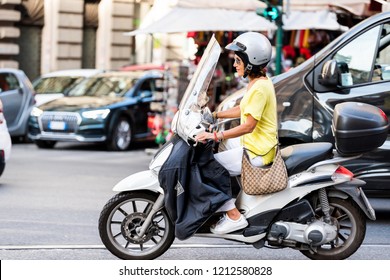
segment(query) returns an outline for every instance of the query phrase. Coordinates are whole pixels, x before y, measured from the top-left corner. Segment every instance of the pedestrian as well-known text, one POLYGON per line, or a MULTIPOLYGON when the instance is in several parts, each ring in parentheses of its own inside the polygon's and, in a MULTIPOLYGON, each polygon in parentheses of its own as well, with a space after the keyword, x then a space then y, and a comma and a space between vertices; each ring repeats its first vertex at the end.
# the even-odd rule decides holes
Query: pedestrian
MULTIPOLYGON (((232 177, 241 174, 241 164, 244 146, 249 152, 252 164, 256 166, 262 166, 270 164, 273 160, 277 143, 277 114, 275 90, 271 79, 267 77, 265 68, 271 59, 272 49, 271 45, 267 37, 259 33, 253 32, 247 32, 240 35, 231 43, 224 47, 228 50, 234 51, 234 66, 239 76, 245 78, 247 77, 249 82, 245 93, 239 105, 230 109, 213 114, 215 118, 240 118, 240 124, 237 126, 222 132, 203 132, 196 137, 196 141, 204 141, 210 139, 220 141, 229 139, 230 143, 227 150, 215 154, 215 159, 223 165, 229 172, 232 177)), ((215 225, 211 226, 211 232, 219 234, 224 234, 245 228, 248 224, 246 219, 235 206, 235 200, 232 198, 225 203, 217 212, 225 212, 221 218, 215 225)))

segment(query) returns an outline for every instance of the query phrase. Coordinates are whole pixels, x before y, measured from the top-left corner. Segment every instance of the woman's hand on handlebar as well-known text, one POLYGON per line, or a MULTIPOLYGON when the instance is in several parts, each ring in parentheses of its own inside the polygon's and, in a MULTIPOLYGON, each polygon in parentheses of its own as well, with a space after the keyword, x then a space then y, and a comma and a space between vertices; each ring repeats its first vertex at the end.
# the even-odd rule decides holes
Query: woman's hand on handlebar
POLYGON ((202 132, 195 137, 195 140, 198 142, 205 143, 209 140, 214 140, 214 134, 209 132, 205 132, 207 131, 203 132, 202 132))
POLYGON ((224 137, 223 132, 217 133, 216 131, 210 132, 204 131, 206 132, 202 132, 194 138, 198 142, 206 143, 209 140, 216 141, 214 142, 219 142, 224 139, 224 137), (219 134, 221 135, 218 135, 219 134))

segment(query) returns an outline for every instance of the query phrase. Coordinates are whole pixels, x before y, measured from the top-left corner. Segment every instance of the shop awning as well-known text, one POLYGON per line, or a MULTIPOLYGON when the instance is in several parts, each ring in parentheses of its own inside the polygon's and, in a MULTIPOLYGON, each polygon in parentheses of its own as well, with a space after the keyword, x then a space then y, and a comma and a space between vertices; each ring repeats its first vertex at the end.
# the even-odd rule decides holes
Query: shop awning
MULTIPOLYGON (((275 24, 256 14, 256 8, 267 6, 263 2, 256 0, 226 0, 222 1, 218 0, 199 0, 195 1, 185 0, 156 0, 154 5, 143 21, 139 29, 124 34, 130 36, 141 34, 168 33, 175 33, 197 31, 269 31, 277 29, 275 24)), ((333 5, 344 6, 350 4, 356 4, 364 5, 368 0, 347 0, 329 1, 321 0, 317 1, 299 0, 291 0, 288 14, 283 16, 284 30, 305 29, 346 30, 347 28, 338 24, 336 14, 328 9, 333 5)))
POLYGON ((140 28, 131 32, 125 33, 125 35, 133 36, 139 34, 168 33, 174 33, 196 31, 268 31, 276 29, 276 25, 255 13, 256 7, 265 7, 265 4, 256 0, 244 0, 239 1, 233 0, 226 0, 222 1, 210 0, 209 1, 199 0, 195 2, 179 0, 176 5, 167 9, 162 9, 160 1, 156 1, 155 5, 150 12, 154 16, 154 20, 148 14, 140 28), (156 16, 162 16, 157 19, 156 16), (158 13, 159 9, 162 13, 158 13), (164 11, 168 10, 164 15, 164 11))
POLYGON ((316 1, 310 0, 284 0, 284 6, 286 7, 289 1, 291 10, 297 11, 308 12, 319 11, 326 10, 330 8, 340 8, 345 10, 352 14, 360 16, 366 16, 370 15, 369 10, 371 0, 314 0, 316 1))
POLYGON ((319 11, 292 11, 287 15, 283 15, 283 30, 295 30, 314 29, 335 30, 344 31, 348 30, 348 27, 340 25, 337 21, 337 15, 333 12, 325 10, 319 11))

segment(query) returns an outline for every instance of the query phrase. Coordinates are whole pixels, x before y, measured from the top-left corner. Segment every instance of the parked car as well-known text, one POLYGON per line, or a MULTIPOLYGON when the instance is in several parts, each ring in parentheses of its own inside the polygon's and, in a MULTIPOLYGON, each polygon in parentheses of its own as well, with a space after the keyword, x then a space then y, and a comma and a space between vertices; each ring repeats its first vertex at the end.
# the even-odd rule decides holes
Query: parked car
POLYGON ((11 137, 25 137, 27 134, 28 119, 34 105, 34 90, 31 82, 22 70, 2 68, 0 68, 0 99, 3 104, 3 113, 6 120, 11 137))
POLYGON ((8 131, 7 124, 3 114, 3 105, 0 99, 0 176, 2 175, 7 161, 9 160, 11 154, 11 150, 12 144, 10 135, 8 131))
MULTIPOLYGON (((334 142, 331 127, 334 107, 340 102, 353 101, 371 104, 380 107, 389 118, 390 111, 390 12, 374 15, 343 34, 315 55, 299 66, 283 74, 273 77, 278 102, 279 138, 282 145, 288 145, 296 143, 329 141, 334 142)), ((348 168, 353 171, 356 177, 364 179, 367 183, 365 190, 370 197, 390 197, 390 138, 388 138, 384 145, 373 152, 364 155, 360 159, 345 163, 348 168)), ((228 98, 220 104, 218 110, 223 110, 238 103, 244 91, 239 91, 228 98)))
POLYGON ((35 106, 38 106, 42 104, 61 97, 66 96, 69 91, 76 85, 81 81, 86 78, 103 72, 103 70, 93 69, 72 69, 70 70, 61 70, 52 72, 42 75, 33 81, 33 86, 36 93, 35 98, 36 103, 35 106))
POLYGON ((29 122, 29 137, 41 148, 52 148, 59 141, 96 142, 104 142, 109 150, 118 151, 127 150, 134 141, 143 140, 153 140, 155 136, 148 126, 148 116, 153 113, 151 106, 155 103, 162 102, 164 72, 160 71, 112 71, 93 76, 85 79, 68 92, 67 96, 45 103, 33 109, 29 122))

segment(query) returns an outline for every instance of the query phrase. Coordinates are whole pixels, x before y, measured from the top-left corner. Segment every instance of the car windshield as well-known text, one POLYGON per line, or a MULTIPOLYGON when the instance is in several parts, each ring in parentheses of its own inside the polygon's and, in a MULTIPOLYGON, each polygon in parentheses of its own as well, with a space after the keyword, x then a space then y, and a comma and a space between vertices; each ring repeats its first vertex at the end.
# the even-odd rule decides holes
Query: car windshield
POLYGON ((113 96, 111 97, 123 96, 129 89, 133 87, 136 81, 135 77, 121 76, 115 76, 109 77, 105 76, 103 77, 94 77, 88 78, 83 81, 76 86, 69 92, 68 96, 113 96))
POLYGON ((53 77, 43 78, 37 81, 34 85, 35 92, 38 94, 53 93, 66 93, 79 82, 84 78, 82 77, 69 77, 63 76, 65 77, 53 77))

